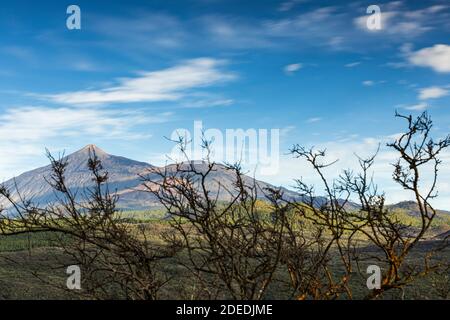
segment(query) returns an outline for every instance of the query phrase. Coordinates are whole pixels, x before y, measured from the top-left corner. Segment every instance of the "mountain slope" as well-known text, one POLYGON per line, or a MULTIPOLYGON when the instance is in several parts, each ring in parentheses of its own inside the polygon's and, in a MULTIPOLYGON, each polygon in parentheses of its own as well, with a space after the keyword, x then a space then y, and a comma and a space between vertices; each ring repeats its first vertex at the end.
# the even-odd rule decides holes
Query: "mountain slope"
MULTIPOLYGON (((420 216, 420 212, 418 204, 414 201, 403 201, 395 204, 389 205, 388 204, 387 209, 395 211, 393 210, 403 211, 410 215, 411 216, 416 216, 414 217, 420 216)), ((441 215, 450 215, 450 212, 448 211, 441 210, 437 210, 438 214, 441 215)))
MULTIPOLYGON (((104 168, 109 174, 109 188, 111 192, 116 192, 119 197, 118 207, 124 210, 143 210, 160 207, 159 202, 149 193, 144 191, 145 187, 140 176, 145 176, 153 181, 157 181, 161 178, 152 173, 152 169, 158 169, 150 164, 133 160, 118 156, 111 155, 94 145, 89 145, 65 158, 68 163, 65 175, 67 186, 72 190, 82 194, 85 189, 93 185, 92 176, 87 166, 90 155, 94 152, 101 161, 104 168)), ((36 204, 45 205, 55 201, 56 197, 48 182, 52 166, 48 165, 25 173, 4 183, 17 200, 17 194, 16 190, 20 190, 21 196, 25 199, 32 199, 36 204)), ((216 164, 213 170, 208 177, 206 185, 212 197, 218 196, 219 200, 229 200, 230 196, 227 192, 223 192, 223 189, 233 190, 235 178, 234 173, 221 164, 216 164)), ((388 206, 390 210, 402 212, 413 217, 417 216, 418 208, 414 202, 401 202, 397 204, 388 206)), ((275 187, 268 183, 256 180, 249 176, 244 176, 244 181, 248 186, 256 182, 258 189, 258 198, 264 198, 264 189, 268 187, 275 187)), ((286 197, 300 201, 302 200, 301 196, 295 192, 282 188, 286 197)), ((203 172, 207 170, 206 163, 199 161, 192 162, 197 170, 203 172)), ((172 164, 160 169, 172 172, 177 168, 172 164)), ((321 196, 314 199, 318 206, 327 200, 321 196)), ((449 212, 439 211, 438 218, 450 216, 449 212)), ((0 197, 0 206, 7 208, 8 204, 0 197)), ((357 204, 349 203, 349 209, 358 209, 357 204)), ((190 163, 184 163, 181 167, 187 167, 190 163)))
MULTIPOLYGON (((101 161, 104 168, 109 174, 109 187, 112 192, 117 192, 119 199, 118 206, 125 210, 141 210, 159 206, 159 202, 150 194, 145 191, 140 175, 143 175, 153 179, 160 179, 150 171, 156 167, 146 163, 136 161, 122 157, 111 155, 94 145, 89 145, 66 157, 68 165, 65 174, 67 186, 72 190, 81 194, 84 189, 92 185, 92 176, 88 169, 87 164, 90 154, 94 152, 101 161)), ((32 199, 36 203, 43 205, 56 201, 56 197, 48 182, 50 175, 51 166, 49 165, 25 173, 4 183, 16 198, 18 193, 14 190, 19 190, 22 197, 26 199, 32 199)), ((219 186, 232 189, 234 178, 233 172, 227 170, 225 166, 217 164, 207 180, 207 187, 213 197, 219 193, 219 199, 228 201, 229 195, 224 192, 219 192, 219 186)), ((274 187, 269 184, 261 181, 257 181, 260 191, 259 197, 264 198, 262 191, 267 187, 274 187)), ((197 170, 203 171, 207 169, 205 163, 196 161, 194 164, 197 170)), ((293 198, 299 198, 295 192, 284 189, 286 196, 293 198)), ((170 172, 175 170, 175 165, 169 165, 163 169, 170 172)), ((252 184, 254 180, 248 176, 244 176, 245 183, 252 184)), ((0 205, 7 207, 7 203, 1 200, 0 205)))
MULTIPOLYGON (((68 164, 65 175, 67 186, 73 190, 81 190, 92 185, 92 176, 88 169, 87 164, 90 153, 94 152, 101 161, 104 167, 109 172, 109 185, 111 190, 119 190, 133 187, 138 185, 140 181, 138 174, 153 167, 149 164, 132 160, 122 157, 110 155, 94 145, 88 145, 82 149, 64 158, 68 164)), ((13 195, 17 196, 16 190, 20 190, 20 195, 26 199, 32 198, 34 202, 41 204, 45 204, 55 200, 55 196, 51 187, 47 181, 50 176, 51 166, 49 165, 22 174, 17 177, 6 182, 4 184, 12 193, 13 195)), ((6 205, 5 203, 0 200, 0 205, 6 205)))

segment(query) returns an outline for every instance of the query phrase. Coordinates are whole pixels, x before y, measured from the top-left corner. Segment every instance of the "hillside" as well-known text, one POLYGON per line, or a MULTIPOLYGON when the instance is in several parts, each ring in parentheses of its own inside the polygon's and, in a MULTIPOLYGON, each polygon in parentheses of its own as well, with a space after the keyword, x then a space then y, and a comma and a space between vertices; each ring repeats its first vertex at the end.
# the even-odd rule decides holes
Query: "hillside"
MULTIPOLYGON (((63 158, 68 162, 65 176, 68 187, 81 197, 86 189, 92 185, 92 176, 87 167, 87 163, 90 156, 94 152, 101 161, 104 168, 109 174, 109 188, 119 196, 118 207, 123 210, 129 211, 155 209, 160 208, 160 204, 150 193, 146 192, 142 180, 142 175, 153 181, 157 181, 161 178, 151 171, 157 169, 165 170, 173 173, 176 168, 175 164, 170 164, 165 167, 159 168, 147 163, 109 154, 95 145, 89 145, 63 158)), ((21 196, 26 199, 32 199, 36 204, 44 205, 56 201, 56 196, 48 182, 51 166, 47 165, 24 173, 13 179, 7 181, 3 184, 12 192, 13 196, 18 197, 16 190, 20 190, 21 196)), ((209 175, 206 184, 211 196, 218 196, 218 200, 229 200, 230 196, 224 189, 232 190, 235 179, 233 172, 223 165, 217 164, 209 175)), ((399 213, 406 217, 416 218, 419 213, 416 202, 404 201, 386 207, 391 210, 399 213)), ((243 181, 250 186, 255 182, 258 187, 258 198, 264 199, 264 188, 275 187, 267 182, 256 180, 246 174, 243 181)), ((450 212, 439 210, 437 220, 445 224, 450 218, 450 212)), ((288 198, 301 201, 301 196, 295 192, 282 188, 283 191, 288 198)), ((203 172, 207 170, 206 162, 198 161, 192 162, 197 170, 203 172)), ((319 207, 326 199, 322 197, 316 197, 315 202, 319 207)), ((359 206, 350 202, 347 209, 356 210, 359 206)), ((8 204, 0 198, 0 205, 7 208, 8 204)), ((180 168, 186 168, 190 163, 184 163, 180 168)))
MULTIPOLYGON (((94 152, 101 161, 104 168, 109 174, 109 187, 112 192, 116 192, 119 197, 118 206, 124 210, 142 210, 160 206, 151 194, 146 193, 140 176, 145 176, 153 180, 160 178, 150 172, 157 167, 150 164, 133 160, 123 157, 111 155, 94 145, 88 145, 80 150, 65 157, 68 164, 65 175, 67 186, 81 196, 84 190, 92 185, 92 176, 88 169, 87 164, 90 154, 94 152)), ((20 195, 26 199, 31 199, 36 203, 43 205, 56 201, 56 196, 48 182, 51 166, 49 165, 22 174, 15 178, 5 182, 4 185, 12 192, 13 196, 18 197, 16 190, 20 190, 20 195)), ((232 189, 234 174, 224 166, 217 164, 207 180, 207 186, 213 196, 217 195, 220 186, 232 189)), ((264 198, 262 190, 267 187, 274 187, 264 181, 255 181, 260 190, 259 197, 264 198)), ((198 161, 193 163, 198 171, 203 171, 207 169, 205 163, 198 161)), ((175 169, 174 164, 159 168, 172 173, 175 169)), ((298 195, 294 192, 284 189, 285 194, 289 197, 298 198, 298 195)), ((221 192, 218 198, 222 200, 230 199, 228 194, 221 192)), ((249 176, 244 176, 245 183, 252 184, 255 180, 249 176)), ((7 202, 0 200, 0 205, 7 207, 7 202)))
MULTIPOLYGON (((398 210, 407 212, 409 215, 414 216, 418 216, 420 215, 420 211, 417 203, 413 201, 403 201, 396 204, 388 205, 387 208, 391 210, 398 210)), ((442 210, 438 210, 438 214, 441 215, 450 215, 449 211, 442 210)))

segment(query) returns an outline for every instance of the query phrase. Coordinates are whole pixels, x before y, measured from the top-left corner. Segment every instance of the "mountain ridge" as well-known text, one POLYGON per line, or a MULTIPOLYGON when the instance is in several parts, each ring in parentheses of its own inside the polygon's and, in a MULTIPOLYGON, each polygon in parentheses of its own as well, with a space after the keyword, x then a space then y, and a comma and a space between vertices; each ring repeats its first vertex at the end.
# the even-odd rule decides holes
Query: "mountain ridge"
MULTIPOLYGON (((139 183, 139 179, 138 174, 147 169, 154 168, 150 164, 133 160, 123 157, 110 155, 95 145, 88 145, 83 148, 69 155, 61 157, 67 162, 67 166, 65 174, 67 184, 70 189, 83 188, 87 187, 92 184, 92 176, 87 165, 90 154, 95 153, 108 173, 110 178, 109 183, 111 190, 121 189, 134 186, 139 183)), ((25 198, 32 198, 35 203, 42 204, 50 203, 55 200, 52 188, 46 180, 50 177, 51 169, 51 165, 38 168, 23 173, 18 176, 3 183, 12 193, 17 198, 17 190, 20 190, 20 194, 25 198)), ((1 200, 0 205, 5 205, 1 200)))
MULTIPOLYGON (((136 161, 125 157, 109 154, 94 144, 90 144, 62 158, 68 163, 65 174, 67 186, 72 190, 82 190, 93 185, 92 175, 87 166, 89 157, 94 154, 98 157, 109 176, 108 185, 110 190, 119 196, 118 207, 123 210, 142 210, 160 207, 160 204, 152 194, 144 191, 145 187, 141 177, 146 176, 154 179, 158 179, 157 175, 152 176, 152 170, 159 168, 147 162, 136 161)), ((26 199, 32 199, 36 204, 43 205, 54 202, 56 198, 52 188, 47 181, 51 172, 51 164, 22 173, 2 184, 11 191, 13 196, 17 199, 18 195, 16 190, 20 190, 20 195, 26 199)), ((210 179, 207 186, 213 196, 219 193, 219 183, 229 189, 233 188, 234 178, 232 173, 226 170, 224 165, 216 164, 215 170, 210 173, 210 179)), ((398 203, 387 205, 388 210, 405 210, 411 215, 417 215, 418 210, 417 205, 414 201, 402 201, 398 203)), ((274 187, 272 184, 244 175, 244 181, 250 184, 255 181, 261 191, 268 187, 274 187)), ((297 193, 281 186, 280 188, 288 198, 301 200, 301 196, 297 193)), ((175 170, 175 164, 169 164, 160 168, 171 171, 175 170)), ((206 162, 193 160, 192 163, 200 169, 206 162)), ((0 206, 7 208, 7 204, 4 199, 0 199, 0 206)), ((326 199, 318 196, 315 200, 319 204, 326 199)), ((225 196, 219 194, 219 199, 228 200, 225 196)), ((444 213, 450 214, 448 211, 438 210, 444 213)), ((351 204, 353 210, 357 205, 351 204)), ((186 161, 181 165, 187 165, 186 161)), ((263 194, 259 194, 262 199, 263 194)))
MULTIPOLYGON (((68 188, 75 191, 83 190, 93 185, 92 176, 87 166, 89 157, 95 154, 102 163, 103 168, 107 171, 109 176, 108 185, 110 190, 119 196, 118 207, 124 210, 142 210, 161 206, 155 197, 144 190, 142 176, 158 179, 156 175, 151 176, 153 169, 157 168, 151 164, 109 154, 94 144, 90 144, 62 158, 67 164, 65 175, 68 188)), ((34 203, 41 205, 52 203, 57 199, 48 181, 51 171, 51 164, 22 173, 18 176, 2 184, 12 192, 13 198, 18 199, 17 190, 20 190, 20 195, 26 199, 32 199, 34 203)), ((210 173, 210 179, 207 183, 212 195, 219 194, 219 199, 227 201, 227 197, 219 193, 219 183, 231 189, 234 181, 234 177, 231 171, 227 171, 223 165, 216 164, 215 170, 210 173)), ((273 187, 271 184, 257 180, 249 176, 243 176, 247 183, 255 181, 261 190, 267 187, 273 187)), ((295 192, 282 188, 289 197, 299 197, 295 192)), ((204 161, 194 161, 197 168, 204 169, 204 161)), ((174 170, 174 164, 169 164, 161 169, 174 170)), ((0 206, 7 207, 7 203, 0 199, 0 206)))

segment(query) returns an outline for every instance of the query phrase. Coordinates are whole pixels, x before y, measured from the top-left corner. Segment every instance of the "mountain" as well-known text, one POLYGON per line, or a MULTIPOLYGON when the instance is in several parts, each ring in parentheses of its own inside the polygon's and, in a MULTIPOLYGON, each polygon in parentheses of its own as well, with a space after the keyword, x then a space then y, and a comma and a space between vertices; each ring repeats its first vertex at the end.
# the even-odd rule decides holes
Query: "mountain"
MULTIPOLYGON (((390 205, 387 206, 388 209, 394 211, 394 210, 398 210, 403 211, 407 213, 411 216, 420 216, 420 210, 418 204, 414 201, 403 201, 398 203, 390 205)), ((439 216, 440 215, 450 215, 449 211, 440 210, 436 210, 439 216)))
MULTIPOLYGON (((96 156, 101 160, 104 168, 109 174, 109 189, 119 195, 118 207, 124 210, 143 210, 161 207, 160 203, 150 193, 146 192, 140 176, 145 176, 156 182, 160 179, 151 169, 160 169, 172 172, 177 169, 174 163, 162 168, 158 168, 150 164, 133 160, 119 156, 111 155, 94 145, 88 145, 80 150, 63 158, 68 162, 65 174, 67 186, 74 192, 80 194, 93 184, 92 175, 88 169, 87 165, 90 155, 95 152, 96 156)), ((12 193, 14 197, 18 197, 16 190, 20 190, 21 196, 25 199, 32 199, 35 204, 44 205, 56 201, 56 196, 48 182, 52 167, 48 165, 22 174, 15 178, 3 183, 12 193)), ((216 164, 213 170, 208 177, 206 185, 212 197, 218 196, 220 200, 230 200, 230 195, 226 192, 220 191, 224 189, 232 190, 235 179, 233 172, 227 169, 224 165, 216 164)), ((404 201, 387 207, 391 210, 401 211, 413 216, 418 216, 418 208, 416 203, 411 201, 404 201)), ((251 176, 244 175, 243 179, 246 184, 251 185, 256 181, 259 198, 264 198, 263 189, 274 186, 266 182, 255 180, 251 176)), ((193 164, 197 170, 204 172, 207 170, 207 163, 200 161, 182 164, 182 168, 193 164)), ((300 195, 283 187, 282 189, 286 197, 300 201, 302 200, 300 195)), ((314 200, 318 207, 327 199, 317 196, 314 200)), ((360 207, 353 203, 348 203, 348 209, 356 210, 360 207)), ((0 206, 7 208, 8 204, 0 197, 0 206)), ((438 216, 450 216, 450 212, 440 211, 438 216)))
MULTIPOLYGON (((92 186, 92 176, 87 167, 88 158, 94 152, 101 161, 104 168, 109 174, 109 189, 119 195, 118 207, 125 210, 142 210, 160 206, 159 202, 149 193, 144 192, 144 187, 140 176, 144 175, 156 180, 160 178, 150 170, 157 168, 150 164, 133 160, 118 156, 111 155, 94 145, 88 145, 82 149, 65 157, 68 164, 65 174, 67 187, 81 195, 87 187, 92 186)), ((3 183, 12 193, 14 197, 18 197, 16 190, 20 190, 21 196, 26 199, 32 199, 34 203, 44 205, 56 201, 56 196, 48 182, 52 166, 48 165, 22 174, 15 178, 3 183)), ((217 164, 209 176, 206 184, 213 197, 219 193, 219 199, 227 200, 229 196, 224 192, 219 192, 219 181, 221 186, 232 190, 234 179, 234 174, 223 165, 217 164)), ((206 163, 196 160, 194 164, 197 170, 207 171, 206 163)), ((273 186, 265 182, 257 181, 260 190, 273 186)), ((284 189, 286 196, 296 199, 298 195, 294 192, 284 189)), ((175 165, 169 165, 163 169, 170 172, 176 170, 175 165)), ((244 176, 245 182, 251 184, 254 180, 249 176, 244 176)), ((7 204, 4 199, 0 199, 0 205, 7 208, 7 204)), ((264 197, 261 191, 260 198, 264 197)), ((183 166, 190 165, 186 162, 183 166)))

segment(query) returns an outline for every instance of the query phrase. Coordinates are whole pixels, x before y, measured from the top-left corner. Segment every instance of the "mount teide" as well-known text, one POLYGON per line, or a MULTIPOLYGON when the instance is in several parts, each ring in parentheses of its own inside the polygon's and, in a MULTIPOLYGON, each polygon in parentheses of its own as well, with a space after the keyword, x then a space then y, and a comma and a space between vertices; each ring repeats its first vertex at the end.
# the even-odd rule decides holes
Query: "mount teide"
MULTIPOLYGON (((65 157, 68 164, 65 175, 67 186, 72 190, 82 194, 87 187, 92 186, 92 175, 89 171, 87 165, 90 154, 94 152, 101 161, 104 168, 109 174, 108 184, 111 192, 116 192, 119 197, 118 207, 125 210, 142 210, 160 206, 158 202, 151 194, 144 192, 140 175, 151 175, 150 170, 156 168, 150 164, 133 160, 123 157, 111 155, 94 145, 88 145, 82 149, 65 157)), ((52 166, 48 165, 31 171, 26 172, 13 179, 7 181, 3 184, 12 192, 13 196, 17 197, 17 189, 22 197, 26 199, 32 199, 35 204, 44 205, 55 202, 56 196, 48 182, 52 166)), ((219 183, 230 188, 234 181, 234 174, 223 166, 218 164, 215 171, 211 173, 206 185, 213 195, 219 193, 219 183)), ((298 198, 296 193, 285 189, 286 196, 298 198)), ((272 185, 261 181, 256 182, 261 189, 272 185)), ((194 162, 197 169, 207 168, 203 162, 194 162)), ((0 199, 0 206, 8 207, 4 199, 0 199)), ((253 183, 253 178, 244 176, 248 183, 253 183)), ((166 170, 174 170, 174 165, 168 165, 166 170)), ((228 195, 224 194, 218 197, 225 200, 228 195)), ((153 176, 154 180, 158 178, 153 176)))

